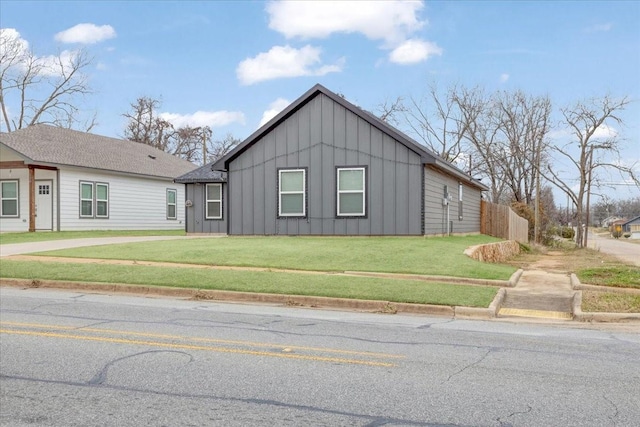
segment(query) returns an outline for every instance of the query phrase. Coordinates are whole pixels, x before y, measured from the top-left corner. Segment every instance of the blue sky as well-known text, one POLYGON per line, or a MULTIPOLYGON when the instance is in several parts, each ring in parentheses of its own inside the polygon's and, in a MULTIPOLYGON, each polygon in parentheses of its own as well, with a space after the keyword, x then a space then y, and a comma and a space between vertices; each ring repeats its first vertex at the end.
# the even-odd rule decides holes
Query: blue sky
MULTIPOLYGON (((88 72, 91 86, 96 91, 82 103, 86 111, 96 111, 99 124, 93 132, 113 137, 122 137, 125 121, 122 115, 140 95, 163 100, 161 111, 177 124, 210 125, 216 138, 231 133, 240 140, 251 134, 261 123, 318 82, 371 112, 386 100, 425 94, 429 82, 444 87, 452 84, 479 85, 490 91, 520 89, 531 95, 549 95, 556 109, 588 97, 627 96, 634 101, 622 114, 626 127, 615 131, 626 140, 625 161, 640 161, 640 1, 507 1, 367 2, 149 1, 3 1, 0 5, 0 27, 15 30, 37 55, 45 56, 85 47, 95 58, 88 72)), ((639 191, 627 186, 617 190, 634 195, 639 191)))

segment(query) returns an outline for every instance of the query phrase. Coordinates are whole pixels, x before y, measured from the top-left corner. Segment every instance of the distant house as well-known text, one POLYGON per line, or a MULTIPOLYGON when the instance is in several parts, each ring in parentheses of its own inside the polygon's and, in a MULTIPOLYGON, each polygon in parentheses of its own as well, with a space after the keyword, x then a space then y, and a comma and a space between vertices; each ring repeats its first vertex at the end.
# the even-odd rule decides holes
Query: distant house
POLYGON ((631 233, 631 238, 636 239, 640 239, 640 215, 634 218, 627 221, 622 224, 622 228, 623 232, 627 233, 631 233))
POLYGON ((618 216, 610 216, 601 221, 601 226, 604 227, 608 227, 615 221, 617 221, 621 219, 623 219, 618 216))
POLYGON ((41 124, 13 132, 0 134, 0 232, 37 231, 152 229, 180 229, 184 227, 184 185, 175 183, 172 179, 193 169, 193 164, 147 145, 41 124))
POLYGON ((431 235, 452 233, 479 233, 481 194, 487 187, 394 128, 320 85, 316 85, 217 162, 199 168, 177 178, 175 182, 187 184, 186 230, 190 233, 224 233, 234 235, 431 235))

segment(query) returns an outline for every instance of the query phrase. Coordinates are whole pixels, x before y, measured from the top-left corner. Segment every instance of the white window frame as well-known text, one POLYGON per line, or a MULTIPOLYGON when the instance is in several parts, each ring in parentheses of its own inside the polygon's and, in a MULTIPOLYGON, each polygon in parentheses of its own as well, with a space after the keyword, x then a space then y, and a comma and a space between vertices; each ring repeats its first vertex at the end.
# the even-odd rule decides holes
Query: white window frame
POLYGON ((336 217, 366 217, 366 167, 362 166, 363 167, 340 167, 336 168, 336 217), (340 190, 340 173, 343 171, 362 171, 362 190, 340 190), (358 213, 342 213, 340 205, 340 194, 359 194, 362 193, 362 210, 358 213))
POLYGON ((458 191, 458 213, 459 221, 463 221, 463 184, 459 182, 458 191))
POLYGON ((223 218, 223 189, 221 183, 210 183, 205 185, 205 218, 208 219, 218 219, 218 220, 223 218), (209 190, 208 192, 209 187, 214 187, 219 186, 219 199, 209 199, 209 190), (218 215, 212 215, 209 209, 209 203, 214 203, 219 201, 219 210, 218 215))
POLYGON ((178 215, 177 200, 177 189, 173 189, 167 188, 166 193, 166 219, 169 220, 177 220, 178 215), (171 203, 169 197, 169 193, 173 193, 175 202, 171 203), (170 206, 174 206, 174 216, 170 216, 170 206))
POLYGON ((278 217, 289 217, 304 218, 306 217, 307 189, 307 172, 305 168, 300 168, 290 169, 284 168, 278 170, 278 217), (302 212, 286 213, 282 213, 282 196, 289 194, 302 194, 302 212), (283 174, 292 173, 299 173, 302 172, 302 190, 288 191, 283 191, 281 186, 283 174))
POLYGON ((93 182, 84 181, 80 181, 79 186, 79 198, 80 202, 79 209, 79 214, 80 218, 94 218, 94 211, 95 213, 94 204, 94 200, 95 190, 93 182), (83 198, 83 185, 90 186, 91 190, 91 198, 83 198), (87 202, 89 200, 91 208, 91 212, 89 215, 83 214, 83 202, 87 202))
POLYGON ((95 200, 94 213, 96 218, 101 218, 105 219, 109 218, 109 200, 110 194, 109 183, 97 182, 94 185, 94 196, 95 200), (106 187, 106 199, 98 199, 98 187, 106 187), (106 214, 101 216, 98 212, 98 203, 106 203, 106 214))
POLYGON ((0 217, 11 218, 15 218, 19 217, 20 212, 19 193, 19 180, 0 180, 0 217), (8 201, 15 200, 16 204, 16 215, 10 214, 4 214, 3 203, 5 200, 8 201), (14 197, 6 197, 2 191, 3 186, 1 185, 6 183, 15 183, 15 191, 16 195, 14 199, 14 197))

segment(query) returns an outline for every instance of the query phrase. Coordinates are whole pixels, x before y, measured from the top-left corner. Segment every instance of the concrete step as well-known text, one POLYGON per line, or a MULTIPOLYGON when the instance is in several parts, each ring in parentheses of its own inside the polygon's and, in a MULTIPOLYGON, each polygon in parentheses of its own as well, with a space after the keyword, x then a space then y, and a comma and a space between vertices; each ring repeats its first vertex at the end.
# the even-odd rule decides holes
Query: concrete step
POLYGON ((522 292, 514 289, 506 291, 506 295, 501 308, 508 308, 530 310, 536 310, 558 312, 572 313, 573 305, 573 295, 564 293, 562 294, 547 294, 522 292))

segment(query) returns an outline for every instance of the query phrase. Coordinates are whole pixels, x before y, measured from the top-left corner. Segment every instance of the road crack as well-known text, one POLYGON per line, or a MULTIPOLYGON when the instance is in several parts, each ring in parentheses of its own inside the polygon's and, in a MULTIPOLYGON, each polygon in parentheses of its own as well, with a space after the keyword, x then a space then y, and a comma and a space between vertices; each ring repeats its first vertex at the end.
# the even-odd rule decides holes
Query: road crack
POLYGON ((194 360, 192 355, 188 353, 180 351, 170 350, 151 350, 133 354, 112 360, 105 365, 97 374, 87 382, 87 385, 103 385, 107 379, 107 374, 110 368, 117 363, 128 359, 147 354, 158 353, 174 353, 187 355, 189 358, 188 364, 194 360))
POLYGON ((486 358, 492 351, 492 349, 488 349, 485 354, 481 356, 478 360, 466 365, 461 369, 454 373, 450 374, 446 380, 441 383, 444 384, 450 381, 453 377, 458 375, 470 368, 477 365, 486 359, 486 358))
MULTIPOLYGON (((532 411, 532 407, 529 405, 527 405, 527 409, 524 411, 517 411, 513 412, 506 417, 507 419, 512 417, 516 415, 524 415, 528 414, 532 411)), ((496 420, 499 424, 500 427, 512 427, 513 425, 512 423, 507 421, 503 421, 501 417, 498 417, 496 420)))
POLYGON ((615 403, 610 399, 608 398, 606 394, 603 394, 603 399, 609 403, 614 409, 615 413, 611 416, 609 416, 609 418, 612 422, 614 426, 618 424, 617 423, 616 420, 619 414, 619 409, 615 403))

